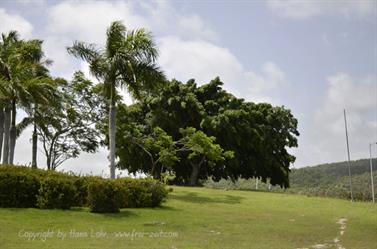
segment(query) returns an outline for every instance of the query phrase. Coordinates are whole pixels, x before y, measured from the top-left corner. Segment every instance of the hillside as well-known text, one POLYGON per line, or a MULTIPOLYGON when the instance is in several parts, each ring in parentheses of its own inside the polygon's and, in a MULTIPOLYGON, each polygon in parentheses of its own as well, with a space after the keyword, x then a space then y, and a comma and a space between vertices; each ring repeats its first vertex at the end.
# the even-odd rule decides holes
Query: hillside
MULTIPOLYGON (((325 164, 315 166, 296 169, 293 169, 290 175, 290 181, 291 187, 286 191, 291 192, 312 195, 326 196, 344 198, 350 198, 349 185, 348 162, 339 162, 335 163, 325 164)), ((362 160, 351 161, 351 168, 353 191, 355 200, 371 201, 371 196, 370 162, 369 159, 360 159, 362 160)), ((377 193, 377 159, 373 159, 374 171, 375 193, 377 193)))
MULTIPOLYGON (((276 192, 280 192, 295 193, 313 196, 335 197, 336 198, 350 199, 349 185, 348 166, 348 162, 338 162, 336 163, 323 164, 315 166, 293 169, 292 170, 289 177, 290 181, 290 188, 283 189, 278 186, 270 186, 266 183, 256 182, 256 179, 239 179, 234 182, 228 179, 223 179, 218 182, 214 182, 211 178, 203 183, 205 187, 224 189, 261 190, 266 190, 276 192)), ((371 201, 372 198, 371 191, 370 164, 369 159, 360 159, 362 160, 351 161, 351 168, 354 200, 371 201)), ((377 196, 377 159, 373 159, 374 173, 375 192, 377 196)))
MULTIPOLYGON (((310 187, 315 187, 319 185, 331 185, 335 182, 340 180, 341 178, 349 175, 348 170, 348 161, 343 161, 345 162, 340 162, 324 164, 308 167, 301 168, 292 170, 290 176, 290 180, 291 186, 310 187)), ((365 173, 370 173, 370 159, 360 159, 362 160, 351 161, 351 172, 352 176, 361 175, 365 173)), ((373 159, 374 170, 377 170, 377 158, 373 159)))

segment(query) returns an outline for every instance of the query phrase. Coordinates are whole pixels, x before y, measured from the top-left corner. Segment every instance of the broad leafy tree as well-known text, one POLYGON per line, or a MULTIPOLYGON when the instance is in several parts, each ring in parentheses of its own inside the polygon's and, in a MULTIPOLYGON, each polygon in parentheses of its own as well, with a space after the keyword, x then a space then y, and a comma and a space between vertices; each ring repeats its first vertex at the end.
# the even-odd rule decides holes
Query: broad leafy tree
MULTIPOLYGON (((149 96, 145 102, 127 107, 127 113, 120 112, 119 117, 121 121, 118 127, 118 144, 124 144, 127 140, 130 145, 130 139, 126 140, 127 134, 139 134, 143 137, 152 136, 153 127, 160 127, 175 141, 179 162, 175 162, 171 168, 176 176, 176 183, 194 184, 210 175, 215 179, 225 178, 229 177, 233 179, 242 178, 259 177, 264 181, 268 181, 275 185, 289 187, 289 166, 294 162, 295 158, 287 152, 288 148, 297 146, 297 121, 288 109, 281 107, 275 107, 265 103, 257 104, 239 99, 222 89, 222 83, 218 77, 207 84, 197 87, 194 81, 190 80, 186 85, 174 80, 168 83, 157 95, 149 96), (203 146, 191 146, 192 150, 188 153, 187 145, 189 141, 199 141, 203 146), (226 156, 220 153, 220 148, 224 151, 232 151, 233 156, 226 156), (205 156, 199 156, 201 150, 209 154, 205 156), (209 160, 210 151, 216 155, 209 160), (182 145, 186 141, 186 146, 182 145)), ((120 158, 118 166, 122 168, 132 169, 132 172, 149 172, 148 156, 138 146, 130 146, 128 151, 122 145, 118 150, 120 158)))
POLYGON ((44 154, 45 152, 47 168, 53 170, 55 169, 65 161, 71 158, 77 157, 81 151, 90 152, 95 152, 99 145, 99 133, 95 126, 101 118, 103 106, 102 106, 103 100, 101 96, 95 93, 93 83, 85 78, 82 72, 76 72, 71 83, 60 79, 60 96, 58 100, 59 104, 56 108, 50 108, 49 106, 41 107, 37 110, 43 113, 43 118, 36 120, 38 124, 37 128, 38 130, 39 139, 42 143, 44 154))
POLYGON ((197 184, 199 173, 203 166, 206 165, 209 167, 213 167, 217 163, 225 161, 227 159, 231 159, 234 155, 232 151, 224 151, 219 144, 215 143, 216 138, 212 136, 207 136, 203 131, 198 131, 192 127, 188 127, 186 128, 181 128, 180 133, 182 134, 182 138, 179 140, 179 144, 182 146, 178 151, 188 152, 187 158, 189 162, 192 167, 190 178, 190 185, 194 186, 197 184))

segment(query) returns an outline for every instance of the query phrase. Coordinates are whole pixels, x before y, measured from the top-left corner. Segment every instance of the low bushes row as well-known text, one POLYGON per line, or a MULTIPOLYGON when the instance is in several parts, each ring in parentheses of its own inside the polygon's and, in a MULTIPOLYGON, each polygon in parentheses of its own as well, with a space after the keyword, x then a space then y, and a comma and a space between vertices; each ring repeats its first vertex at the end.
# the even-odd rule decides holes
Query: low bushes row
POLYGON ((120 208, 131 208, 154 207, 159 206, 167 197, 168 192, 164 184, 152 179, 142 179, 122 178, 113 180, 90 176, 77 176, 69 174, 17 166, 6 166, 0 165, 0 207, 20 207, 24 208, 33 207, 48 209, 58 208, 59 209, 68 209, 75 206, 83 207, 88 206, 92 212, 118 212, 120 208))

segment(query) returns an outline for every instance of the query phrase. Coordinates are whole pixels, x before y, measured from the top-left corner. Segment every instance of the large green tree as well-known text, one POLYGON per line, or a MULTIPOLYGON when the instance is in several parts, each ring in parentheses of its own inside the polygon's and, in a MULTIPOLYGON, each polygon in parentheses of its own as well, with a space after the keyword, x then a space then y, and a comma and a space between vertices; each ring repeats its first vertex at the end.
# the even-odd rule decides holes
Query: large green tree
MULTIPOLYGON (((273 185, 289 186, 289 166, 296 160, 286 149, 297 146, 297 121, 288 109, 281 107, 275 107, 266 103, 257 104, 240 99, 225 91, 219 78, 215 78, 210 83, 197 87, 194 81, 190 80, 186 85, 174 80, 170 82, 155 95, 148 97, 145 102, 130 106, 125 113, 121 112, 119 116, 120 121, 118 127, 118 143, 122 146, 126 141, 125 137, 129 132, 140 133, 145 137, 150 136, 154 127, 160 127, 177 142, 186 136, 179 130, 183 128, 192 127, 196 129, 197 136, 202 135, 203 141, 209 141, 204 139, 204 135, 208 137, 216 137, 216 143, 225 151, 233 151, 234 157, 228 157, 223 160, 212 160, 211 164, 202 164, 194 172, 193 163, 196 167, 203 157, 189 158, 187 153, 179 152, 180 161, 171 167, 175 174, 177 183, 189 184, 192 178, 202 179, 211 176, 216 179, 229 177, 233 179, 239 178, 260 177, 264 181, 270 181, 273 185), (192 177, 193 172, 198 175, 197 177, 192 177)), ((147 172, 148 168, 143 167, 148 160, 147 156, 136 146, 132 146, 133 150, 126 150, 122 147, 118 147, 118 154, 128 156, 121 156, 119 166, 123 168, 132 169, 132 172, 140 171, 147 172)))
POLYGON ((115 141, 116 135, 116 101, 115 99, 117 86, 125 86, 134 97, 138 99, 142 98, 147 95, 148 91, 156 87, 158 83, 164 80, 164 76, 155 63, 158 53, 152 38, 151 34, 142 29, 132 30, 127 30, 125 26, 119 21, 114 21, 107 30, 106 42, 106 46, 101 49, 92 44, 88 44, 81 42, 75 42, 73 46, 68 48, 69 53, 88 62, 90 67, 90 71, 98 80, 104 84, 108 91, 109 119, 108 131, 109 143, 110 174, 111 178, 115 178, 115 155, 116 145, 115 141))

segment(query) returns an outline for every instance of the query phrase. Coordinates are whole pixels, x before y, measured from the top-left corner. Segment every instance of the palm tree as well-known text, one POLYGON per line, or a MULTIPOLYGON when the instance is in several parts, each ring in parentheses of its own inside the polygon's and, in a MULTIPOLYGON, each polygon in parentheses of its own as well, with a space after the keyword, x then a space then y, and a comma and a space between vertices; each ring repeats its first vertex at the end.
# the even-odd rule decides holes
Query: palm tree
POLYGON ((51 64, 51 60, 44 60, 44 54, 42 48, 42 41, 40 40, 19 41, 16 51, 16 60, 12 65, 13 78, 11 82, 13 90, 12 105, 12 117, 10 131, 10 137, 9 164, 13 164, 13 160, 14 156, 17 133, 16 121, 17 105, 18 103, 22 107, 28 107, 36 98, 33 99, 29 90, 33 91, 36 86, 39 92, 34 91, 39 98, 44 93, 40 86, 46 86, 40 80, 48 75, 48 71, 44 66, 51 64))
POLYGON ((49 122, 49 120, 45 120, 43 113, 45 111, 42 109, 47 107, 51 108, 55 108, 55 106, 59 105, 58 100, 60 99, 58 95, 57 86, 54 81, 50 78, 46 76, 39 76, 41 77, 36 77, 24 82, 25 93, 28 95, 22 99, 27 102, 22 103, 22 106, 28 115, 17 125, 17 136, 19 136, 24 129, 30 125, 33 125, 32 142, 32 162, 31 164, 32 168, 37 168, 37 157, 38 135, 37 128, 44 122, 49 122))
POLYGON ((35 104, 37 99, 32 97, 33 92, 39 99, 45 91, 40 88, 44 83, 40 80, 47 75, 48 71, 44 66, 52 63, 48 60, 44 60, 44 55, 42 49, 42 41, 38 40, 32 40, 24 41, 18 39, 18 35, 16 31, 12 31, 7 35, 2 34, 2 41, 0 44, 0 66, 3 70, 1 71, 0 86, 1 96, 5 98, 4 121, 4 136, 3 163, 13 164, 14 155, 17 136, 20 132, 17 129, 16 121, 17 107, 28 108, 33 103, 33 99, 35 104), (37 91, 33 91, 37 86, 37 91))
POLYGON ((11 97, 12 91, 10 87, 10 83, 12 80, 12 76, 11 69, 12 59, 15 52, 18 41, 18 34, 16 31, 12 31, 7 34, 2 34, 0 44, 0 81, 8 83, 2 89, 2 94, 1 109, 3 110, 4 114, 0 122, 2 133, 4 133, 0 136, 4 138, 1 141, 1 146, 3 147, 2 156, 2 164, 9 164, 10 140, 11 111, 12 103, 12 99, 11 97))
POLYGON ((73 46, 68 48, 68 53, 89 63, 91 73, 100 81, 104 83, 109 93, 108 97, 109 111, 109 143, 110 177, 115 179, 115 149, 116 101, 115 99, 117 86, 125 86, 135 99, 140 99, 144 96, 160 82, 164 81, 164 76, 155 63, 158 53, 154 42, 153 42, 151 34, 143 29, 129 30, 119 21, 114 21, 107 30, 107 35, 106 46, 100 50, 94 45, 76 41, 73 46))
POLYGON ((23 120, 26 120, 24 127, 22 123, 18 125, 17 134, 18 136, 22 131, 26 127, 30 121, 33 125, 32 146, 32 167, 37 169, 37 152, 38 136, 37 129, 38 123, 45 121, 38 107, 42 105, 51 107, 57 99, 57 91, 55 82, 50 78, 48 70, 46 66, 50 65, 52 61, 45 58, 42 48, 42 41, 38 40, 31 40, 24 43, 24 50, 26 50, 28 58, 23 58, 26 60, 31 62, 29 66, 31 74, 23 83, 23 87, 25 95, 20 98, 23 102, 21 105, 30 116, 23 120))

